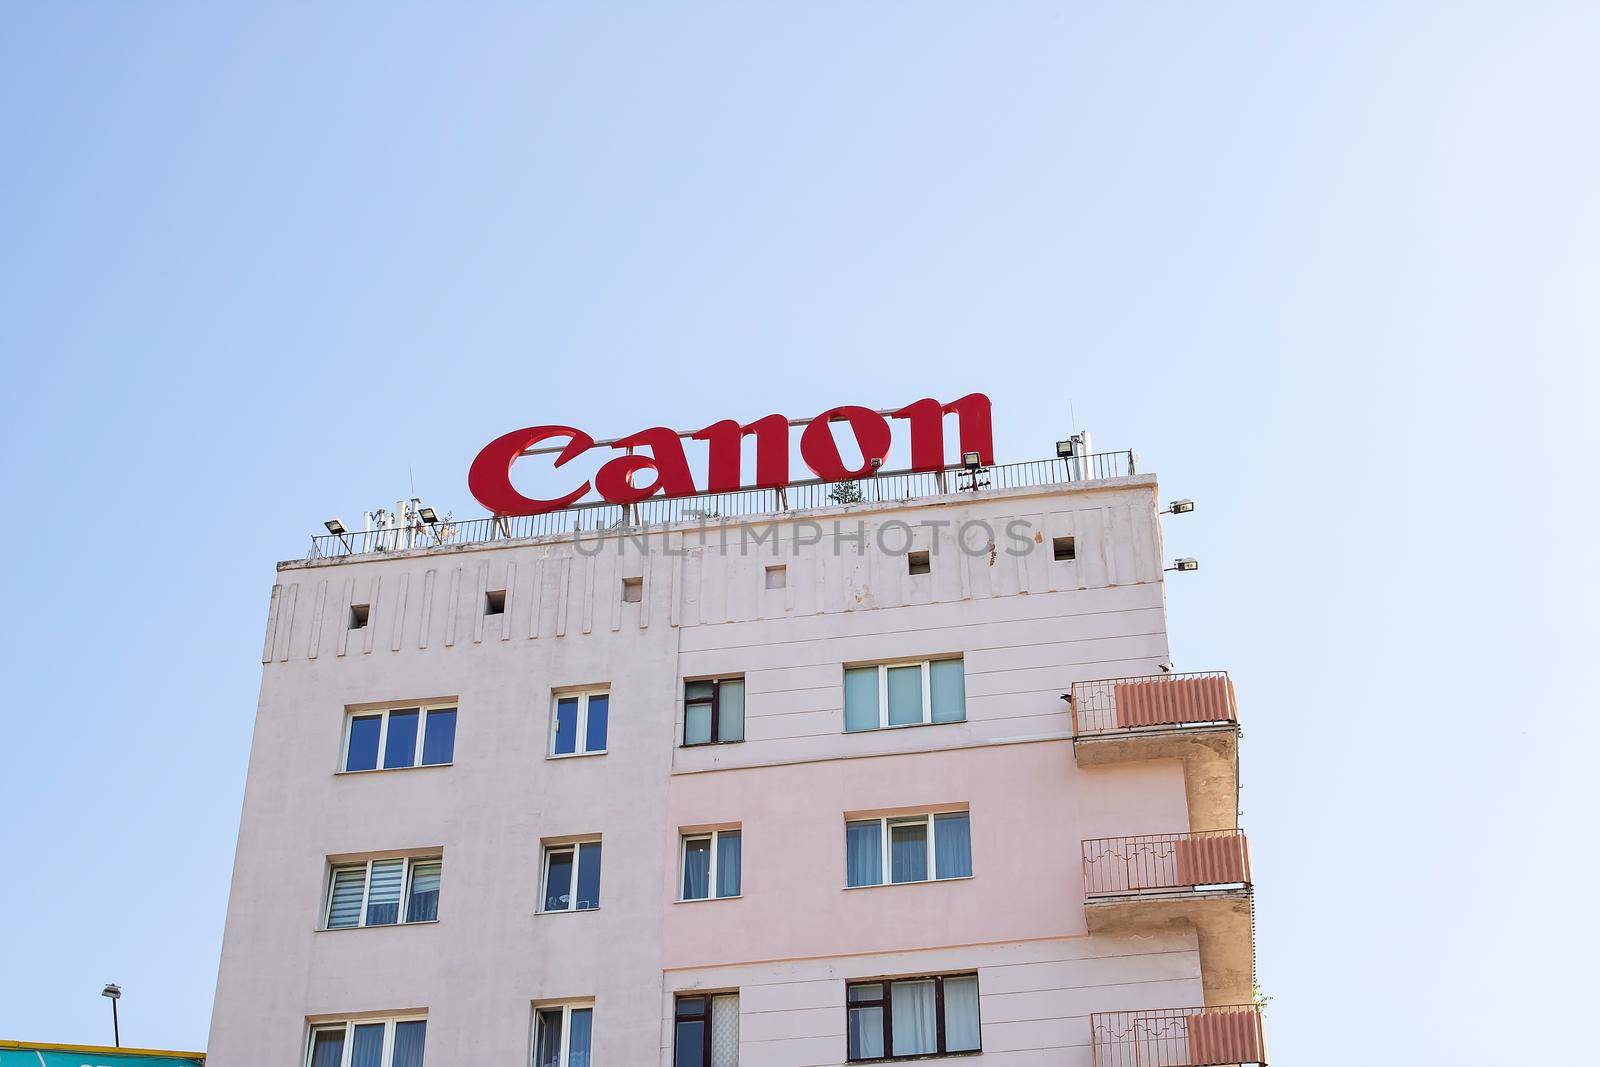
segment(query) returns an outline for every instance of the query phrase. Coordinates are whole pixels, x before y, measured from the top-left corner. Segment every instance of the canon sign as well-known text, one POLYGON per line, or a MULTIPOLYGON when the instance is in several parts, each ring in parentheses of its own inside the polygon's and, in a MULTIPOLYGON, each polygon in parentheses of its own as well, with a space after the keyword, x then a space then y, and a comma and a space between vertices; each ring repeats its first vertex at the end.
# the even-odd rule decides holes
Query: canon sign
MULTIPOLYGON (((729 418, 689 433, 656 426, 603 444, 625 453, 607 461, 594 476, 593 487, 608 502, 628 505, 653 496, 680 497, 750 488, 778 488, 790 484, 790 419, 774 413, 745 425, 729 418), (697 487, 680 439, 684 438, 707 442, 709 455, 705 484, 697 487), (740 454, 745 436, 755 438, 755 478, 751 486, 744 485, 740 454), (654 477, 644 485, 637 482, 644 471, 654 477)), ((950 413, 958 418, 960 452, 977 453, 982 464, 993 464, 991 401, 985 394, 973 393, 947 404, 926 398, 885 414, 860 406, 839 406, 793 425, 804 425, 799 449, 806 466, 819 478, 833 482, 873 476, 889 454, 893 435, 889 418, 908 422, 911 471, 933 471, 945 468, 943 418, 950 413), (830 425, 837 422, 847 423, 863 458, 858 469, 846 467, 830 425)), ((563 424, 522 428, 495 439, 478 454, 469 471, 469 490, 478 501, 496 515, 534 515, 573 505, 592 490, 588 480, 561 497, 545 500, 526 497, 513 486, 510 475, 516 460, 535 451, 558 452, 553 466, 559 468, 598 445, 586 432, 563 424), (549 441, 566 441, 565 446, 536 449, 549 441)))

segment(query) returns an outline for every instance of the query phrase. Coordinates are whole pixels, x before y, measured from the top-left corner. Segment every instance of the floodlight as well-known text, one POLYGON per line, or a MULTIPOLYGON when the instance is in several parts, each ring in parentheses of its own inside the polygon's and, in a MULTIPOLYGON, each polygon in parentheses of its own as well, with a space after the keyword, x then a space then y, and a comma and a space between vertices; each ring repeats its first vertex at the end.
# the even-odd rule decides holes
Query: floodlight
POLYGON ((111 998, 115 1000, 120 998, 120 987, 115 984, 106 984, 102 992, 102 996, 111 998))
POLYGON ((1171 571, 1178 571, 1182 572, 1197 571, 1199 567, 1198 561, 1192 558, 1179 558, 1174 561, 1174 566, 1165 569, 1171 571))
POLYGON ((1193 512, 1195 508, 1193 500, 1183 499, 1170 502, 1166 513, 1175 514, 1181 514, 1193 512))
POLYGON ((981 456, 979 452, 975 451, 971 451, 962 453, 962 464, 963 468, 969 471, 975 471, 981 468, 981 456))
POLYGON ((1056 453, 1058 458, 1065 459, 1075 456, 1075 442, 1069 439, 1057 441, 1056 446, 1056 453))
POLYGON ((418 509, 418 517, 425 523, 431 525, 437 524, 438 518, 436 511, 431 507, 424 506, 418 509))
POLYGON ((335 518, 326 521, 324 524, 329 533, 335 536, 341 536, 347 532, 341 520, 335 518))

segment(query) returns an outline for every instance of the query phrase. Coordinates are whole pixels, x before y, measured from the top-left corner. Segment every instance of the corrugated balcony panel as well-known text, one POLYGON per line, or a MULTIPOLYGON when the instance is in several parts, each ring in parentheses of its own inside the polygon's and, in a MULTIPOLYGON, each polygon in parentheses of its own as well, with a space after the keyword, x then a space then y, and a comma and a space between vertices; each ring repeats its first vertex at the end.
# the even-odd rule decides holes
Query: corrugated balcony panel
POLYGON ((1115 686, 1116 725, 1120 729, 1237 720, 1232 683, 1225 675, 1121 682, 1115 686))
POLYGON ((1091 1016, 1093 1067, 1220 1067, 1231 1064, 1267 1064, 1267 1058, 1260 1006, 1246 1004, 1199 1008, 1185 1008, 1099 1013, 1091 1016))
POLYGON ((1100 897, 1212 885, 1251 884, 1247 839, 1237 829, 1194 833, 1142 835, 1087 840, 1081 844, 1086 896, 1100 897))

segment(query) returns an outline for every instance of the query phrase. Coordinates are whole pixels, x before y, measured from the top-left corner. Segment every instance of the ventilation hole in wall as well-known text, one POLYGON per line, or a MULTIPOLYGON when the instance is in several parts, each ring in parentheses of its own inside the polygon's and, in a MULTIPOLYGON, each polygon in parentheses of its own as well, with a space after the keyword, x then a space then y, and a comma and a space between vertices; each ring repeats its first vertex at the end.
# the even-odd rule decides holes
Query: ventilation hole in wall
POLYGON ((908 554, 908 570, 911 575, 928 574, 931 570, 930 551, 922 551, 913 551, 908 554))
POLYGON ((773 565, 765 567, 765 589, 781 589, 786 587, 786 565, 773 565))
POLYGON ((351 606, 348 624, 348 628, 352 630, 365 628, 368 624, 370 612, 370 606, 366 604, 356 604, 351 606))
POLYGON ((638 603, 642 601, 642 576, 632 578, 624 578, 622 584, 622 601, 626 603, 638 603))
POLYGON ((1053 538, 1053 557, 1055 561, 1071 561, 1075 559, 1075 542, 1073 536, 1058 536, 1053 538))
POLYGON ((507 594, 505 590, 487 592, 484 610, 484 614, 490 616, 503 615, 506 609, 506 600, 507 594))

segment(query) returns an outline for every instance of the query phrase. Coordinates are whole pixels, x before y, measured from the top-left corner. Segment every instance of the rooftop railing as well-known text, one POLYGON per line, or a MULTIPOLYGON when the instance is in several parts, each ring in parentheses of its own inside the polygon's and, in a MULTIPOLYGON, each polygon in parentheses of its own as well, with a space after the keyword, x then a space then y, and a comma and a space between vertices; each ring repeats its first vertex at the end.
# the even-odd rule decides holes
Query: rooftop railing
POLYGON ((1222 1065, 1267 1064, 1267 1057, 1261 1008, 1257 1004, 1231 1005, 1098 1013, 1091 1015, 1093 1067, 1218 1067, 1222 1065))
MULTIPOLYGON (((778 515, 857 503, 902 502, 970 489, 972 477, 958 466, 930 472, 884 472, 854 481, 810 480, 775 489, 750 489, 677 498, 653 497, 629 506, 597 501, 532 516, 497 516, 377 530, 313 536, 307 559, 331 558, 448 545, 460 545, 601 531, 614 531, 735 518, 778 515)), ((1135 475, 1135 454, 1128 450, 1073 457, 1020 462, 983 468, 978 475, 978 489, 1000 490, 1082 482, 1135 475)))
POLYGON ((1238 829, 1189 833, 1158 834, 1092 839, 1082 842, 1082 859, 1086 898, 1094 899, 1213 886, 1251 885, 1248 841, 1238 829))
POLYGON ((1197 672, 1094 680, 1073 683, 1071 705, 1075 737, 1160 727, 1166 728, 1237 722, 1237 710, 1233 686, 1226 672, 1197 672))

